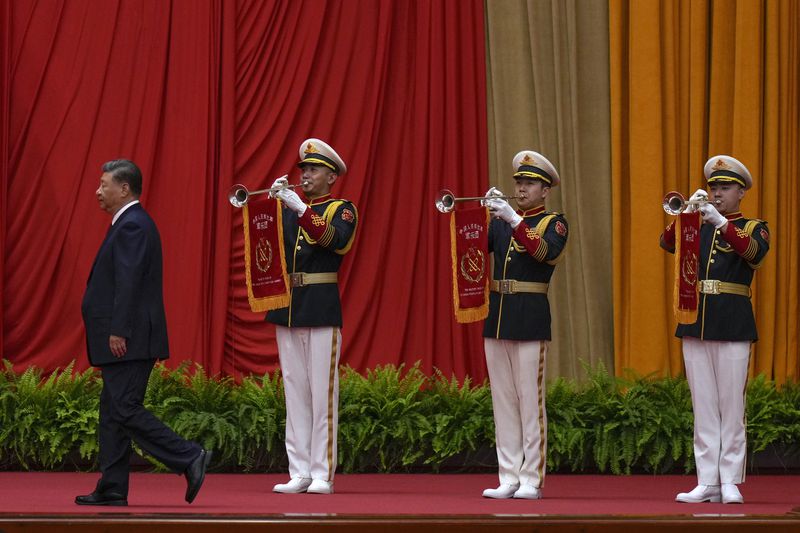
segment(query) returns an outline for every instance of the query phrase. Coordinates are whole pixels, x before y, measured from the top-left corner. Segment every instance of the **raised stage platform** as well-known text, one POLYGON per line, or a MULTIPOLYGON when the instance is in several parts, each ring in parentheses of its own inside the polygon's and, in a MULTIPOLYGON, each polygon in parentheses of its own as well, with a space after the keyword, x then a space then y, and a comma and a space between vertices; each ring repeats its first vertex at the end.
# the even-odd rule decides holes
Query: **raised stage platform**
POLYGON ((40 473, 0 472, 0 533, 31 531, 72 531, 86 533, 105 531, 190 531, 194 533, 216 531, 346 531, 350 533, 365 531, 506 531, 601 532, 678 531, 800 531, 800 476, 750 476, 742 487, 745 505, 701 504, 681 504, 674 502, 675 493, 693 488, 695 476, 660 476, 548 475, 542 501, 482 499, 481 490, 497 483, 493 474, 337 474, 334 495, 286 495, 271 493, 271 487, 287 477, 274 474, 210 474, 194 505, 184 503, 185 482, 182 477, 166 474, 133 473, 128 507, 83 507, 73 504, 74 495, 91 492, 98 477, 97 473, 40 473))

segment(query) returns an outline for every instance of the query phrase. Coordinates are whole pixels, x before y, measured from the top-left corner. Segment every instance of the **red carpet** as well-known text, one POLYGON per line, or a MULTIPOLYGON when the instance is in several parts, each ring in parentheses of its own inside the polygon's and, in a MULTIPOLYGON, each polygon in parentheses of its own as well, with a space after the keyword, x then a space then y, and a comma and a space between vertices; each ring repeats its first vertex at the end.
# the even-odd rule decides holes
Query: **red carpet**
POLYGON ((183 500, 185 480, 175 475, 138 473, 132 475, 128 508, 101 508, 76 506, 73 501, 75 495, 91 492, 98 478, 97 473, 40 473, 0 472, 0 514, 36 514, 159 513, 233 515, 336 514, 343 515, 485 515, 490 514, 535 515, 784 515, 800 505, 800 476, 750 476, 741 488, 746 503, 742 505, 705 504, 681 504, 674 502, 675 493, 692 489, 697 479, 693 476, 640 476, 552 475, 547 477, 543 501, 491 500, 480 497, 482 490, 497 483, 497 476, 489 474, 388 474, 336 475, 335 495, 283 495, 270 492, 273 485, 286 480, 286 476, 274 474, 210 474, 194 504, 188 505, 183 500))

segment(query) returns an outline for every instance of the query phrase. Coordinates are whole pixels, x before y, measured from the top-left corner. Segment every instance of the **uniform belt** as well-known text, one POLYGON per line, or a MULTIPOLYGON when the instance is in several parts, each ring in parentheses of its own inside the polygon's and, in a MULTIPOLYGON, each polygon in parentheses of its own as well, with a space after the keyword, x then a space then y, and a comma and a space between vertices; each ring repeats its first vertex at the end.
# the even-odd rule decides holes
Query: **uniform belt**
POLYGON ((299 272, 289 273, 290 282, 292 287, 300 287, 317 284, 334 284, 338 282, 338 276, 337 272, 311 273, 299 272))
POLYGON ((697 283, 699 284, 699 292, 707 295, 730 294, 739 295, 749 297, 751 296, 751 290, 749 286, 742 284, 725 282, 717 280, 701 280, 697 283))
POLYGON ((490 287, 492 291, 504 294, 527 293, 537 293, 546 294, 548 290, 548 283, 532 282, 525 282, 512 279, 502 279, 500 280, 492 280, 490 287))

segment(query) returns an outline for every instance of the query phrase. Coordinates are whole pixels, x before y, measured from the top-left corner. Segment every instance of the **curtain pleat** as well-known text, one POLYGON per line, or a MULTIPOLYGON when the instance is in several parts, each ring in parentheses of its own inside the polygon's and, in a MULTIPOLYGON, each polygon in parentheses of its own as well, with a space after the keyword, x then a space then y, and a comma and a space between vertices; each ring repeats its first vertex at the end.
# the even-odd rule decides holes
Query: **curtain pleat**
POLYGON ((486 1, 487 23, 487 77, 490 183, 507 193, 513 193, 512 158, 521 149, 533 149, 547 156, 556 166, 562 179, 561 185, 553 189, 547 203, 547 209, 564 213, 570 225, 569 243, 562 263, 556 268, 549 295, 553 320, 553 337, 548 364, 548 376, 583 377, 582 363, 613 365, 612 291, 611 226, 610 120, 607 19, 609 9, 605 0, 572 1, 551 0, 486 1))
POLYGON ((227 203, 227 190, 236 182, 258 190, 285 173, 298 182, 298 147, 308 136, 326 139, 344 157, 350 171, 336 183, 332 194, 355 201, 361 217, 356 241, 339 274, 344 308, 342 362, 363 370, 382 364, 422 364, 423 371, 485 378, 480 323, 464 326, 455 323, 451 298, 448 219, 433 208, 437 190, 446 185, 471 195, 484 192, 487 180, 484 14, 482 1, 307 0, 303 2, 236 0, 49 1, 19 0, 2 4, 3 58, 4 94, 13 102, 2 122, 10 150, 3 159, 2 308, 2 355, 21 367, 35 365, 49 369, 77 360, 79 369, 87 366, 79 307, 86 278, 110 217, 98 209, 94 195, 103 161, 119 157, 132 158, 144 173, 143 203, 159 225, 164 249, 165 298, 173 366, 184 359, 199 362, 212 374, 260 374, 278 367, 273 327, 248 308, 244 282, 241 213, 227 203))
MULTIPOLYGON (((8 168, 9 158, 9 138, 8 134, 10 109, 10 92, 9 56, 11 49, 11 27, 10 2, 0 0, 0 295, 6 295, 4 274, 5 266, 6 233, 7 219, 7 200, 9 180, 9 172, 8 168)), ((2 300, 0 297, 0 352, 4 344, 3 309, 2 300)))

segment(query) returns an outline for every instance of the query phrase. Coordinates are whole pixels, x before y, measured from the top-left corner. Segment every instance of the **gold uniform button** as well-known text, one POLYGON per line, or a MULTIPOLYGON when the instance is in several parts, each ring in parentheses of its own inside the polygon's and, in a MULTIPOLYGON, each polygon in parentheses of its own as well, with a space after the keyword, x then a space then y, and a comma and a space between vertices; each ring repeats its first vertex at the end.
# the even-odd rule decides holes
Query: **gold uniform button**
POLYGON ((506 261, 511 261, 512 258, 511 257, 507 257, 506 261))
POLYGON ((715 261, 716 260, 712 259, 711 258, 710 263, 714 263, 715 261))
MULTIPOLYGON (((301 250, 301 246, 298 245, 296 248, 297 250, 301 250)), ((712 261, 713 263, 713 260, 712 261)))
POLYGON ((712 250, 712 254, 716 254, 717 252, 717 250, 712 250))
POLYGON ((302 235, 297 238, 301 241, 305 240, 304 239, 304 238, 302 235))

